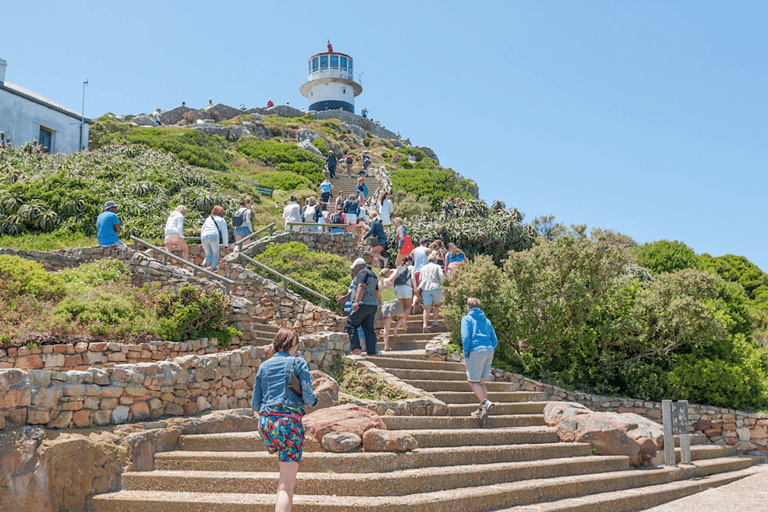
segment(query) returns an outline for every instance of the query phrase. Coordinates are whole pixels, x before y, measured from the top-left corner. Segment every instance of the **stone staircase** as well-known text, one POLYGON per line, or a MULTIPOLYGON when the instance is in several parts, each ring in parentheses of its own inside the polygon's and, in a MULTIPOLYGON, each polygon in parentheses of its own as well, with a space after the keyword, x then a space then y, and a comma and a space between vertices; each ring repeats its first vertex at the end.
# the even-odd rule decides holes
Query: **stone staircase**
MULTIPOLYGON (((423 347, 430 335, 420 334, 420 318, 408 321, 408 333, 390 341, 399 350, 365 358, 411 385, 428 391, 448 405, 447 417, 383 416, 387 429, 407 432, 418 440, 419 449, 406 453, 345 453, 305 452, 295 490, 294 509, 298 512, 463 512, 622 511, 641 510, 750 475, 751 459, 737 457, 734 448, 705 445, 705 435, 692 436, 692 465, 672 468, 631 469, 625 456, 593 456, 590 444, 559 443, 555 429, 546 426, 542 413, 546 403, 541 393, 514 391, 512 383, 488 382, 490 398, 497 405, 484 421, 468 416, 478 405, 466 382, 462 363, 426 360, 423 347)), ((272 512, 278 475, 276 457, 267 454, 257 432, 181 436, 179 451, 155 454, 155 471, 123 473, 121 492, 94 496, 89 505, 90 512, 272 512)))
MULTIPOLYGON (((335 201, 338 196, 343 193, 344 197, 355 194, 359 176, 353 173, 353 178, 347 177, 344 167, 340 165, 337 169, 336 177, 330 180, 334 187, 332 190, 332 202, 335 206, 335 201)), ((369 198, 380 185, 379 181, 374 176, 368 175, 363 178, 369 190, 369 198)), ((354 167, 356 173, 360 170, 358 162, 354 167)))

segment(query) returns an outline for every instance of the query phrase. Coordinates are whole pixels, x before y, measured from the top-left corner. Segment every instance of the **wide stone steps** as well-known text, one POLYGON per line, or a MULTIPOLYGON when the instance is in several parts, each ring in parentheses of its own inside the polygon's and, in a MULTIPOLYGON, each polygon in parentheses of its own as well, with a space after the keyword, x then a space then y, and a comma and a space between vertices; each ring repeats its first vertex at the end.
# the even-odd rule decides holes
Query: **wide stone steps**
POLYGON ((497 415, 489 416, 484 420, 467 416, 386 416, 382 418, 388 430, 439 429, 469 429, 486 428, 490 429, 514 427, 545 426, 543 414, 516 414, 514 415, 497 415))
MULTIPOLYGON (((647 470, 627 470, 532 479, 448 489, 398 496, 384 495, 366 496, 315 495, 297 494, 294 499, 294 509, 299 512, 483 512, 539 503, 546 500, 551 502, 591 495, 653 486, 726 472, 747 469, 752 460, 743 458, 722 458, 698 462, 694 465, 671 468, 659 468, 647 470)), ((90 512, 236 512, 271 512, 274 508, 274 491, 262 494, 258 493, 131 491, 125 490, 115 493, 95 496, 91 501, 90 512)), ((507 472, 508 477, 515 479, 514 475, 507 472)), ((223 487, 225 479, 218 478, 223 487)))
MULTIPOLYGON (((693 461, 730 456, 734 456, 738 453, 734 446, 702 445, 691 445, 691 458, 693 461)), ((656 464, 664 464, 664 450, 661 448, 652 462, 656 464)), ((675 455, 676 465, 681 462, 681 448, 675 448, 675 455)))
POLYGON ((377 356, 367 357, 366 360, 373 363, 382 368, 413 369, 436 370, 446 370, 451 371, 464 372, 465 368, 464 364, 452 362, 432 361, 413 359, 399 358, 397 354, 389 356, 379 357, 377 356))
POLYGON ((409 434, 417 440, 419 447, 430 448, 434 447, 482 445, 497 445, 523 443, 527 444, 536 443, 557 443, 559 440, 556 428, 540 426, 541 427, 522 427, 498 429, 466 429, 448 430, 444 429, 430 430, 400 430, 400 432, 409 434))
MULTIPOLYGON (((382 452, 337 454, 322 452, 305 452, 301 464, 301 472, 369 473, 442 466, 471 465, 538 460, 572 457, 582 457, 591 455, 591 445, 584 443, 538 443, 526 444, 425 448, 403 453, 382 452)), ((156 470, 237 471, 278 471, 277 458, 264 451, 246 452, 177 451, 156 454, 156 470)))
MULTIPOLYGON (((522 414, 542 414, 548 402, 523 402, 519 403, 497 403, 490 412, 490 416, 497 415, 522 414)), ((473 404, 449 404, 447 416, 467 416, 478 409, 478 403, 473 404)))
MULTIPOLYGON (((628 470, 628 459, 622 456, 610 457, 586 457, 475 465, 446 466, 392 471, 385 473, 357 473, 303 472, 299 474, 295 489, 296 495, 324 495, 330 487, 337 496, 398 496, 517 481, 568 475, 581 475, 606 471, 628 470)), ((129 472, 123 474, 123 490, 168 491, 190 491, 212 493, 251 493, 264 494, 275 491, 279 474, 275 472, 167 471, 129 472)))
MULTIPOLYGON (((454 380, 450 381, 438 380, 422 380, 408 379, 407 382, 411 385, 415 387, 431 393, 438 392, 461 392, 470 389, 465 379, 464 381, 454 380)), ((486 382, 487 389, 490 393, 497 392, 506 392, 511 390, 515 387, 512 383, 504 382, 486 382)))
MULTIPOLYGON (((521 391, 507 392, 489 391, 487 398, 499 406, 502 403, 537 401, 545 401, 547 397, 546 393, 521 391)), ((438 399, 448 404, 478 404, 478 398, 470 391, 463 392, 455 391, 440 391, 431 393, 438 399)))
POLYGON ((394 375, 403 380, 445 380, 462 381, 466 384, 467 375, 465 371, 442 370, 418 370, 394 368, 387 368, 388 373, 394 375))
POLYGON ((644 510, 700 492, 734 482, 753 474, 754 470, 746 469, 687 480, 611 492, 601 493, 533 505, 526 505, 498 510, 493 512, 628 512, 644 510))

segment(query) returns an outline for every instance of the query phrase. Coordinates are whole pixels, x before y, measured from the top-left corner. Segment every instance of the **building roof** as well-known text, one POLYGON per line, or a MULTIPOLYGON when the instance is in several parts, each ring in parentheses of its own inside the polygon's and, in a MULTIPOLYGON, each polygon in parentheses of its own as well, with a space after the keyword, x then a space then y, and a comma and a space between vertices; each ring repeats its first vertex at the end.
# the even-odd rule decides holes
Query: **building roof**
MULTIPOLYGON (((18 85, 7 81, 0 81, 0 90, 4 90, 33 102, 34 102, 79 120, 81 119, 81 114, 75 111, 54 102, 36 93, 18 85)), ((84 122, 92 125, 94 121, 89 118, 83 118, 84 122)))

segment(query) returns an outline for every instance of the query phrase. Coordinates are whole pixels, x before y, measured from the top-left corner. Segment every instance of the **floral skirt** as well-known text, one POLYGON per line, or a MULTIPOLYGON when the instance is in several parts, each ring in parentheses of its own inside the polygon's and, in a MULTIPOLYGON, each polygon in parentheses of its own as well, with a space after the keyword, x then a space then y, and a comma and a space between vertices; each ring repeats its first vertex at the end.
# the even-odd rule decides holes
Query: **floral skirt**
POLYGON ((303 450, 304 428, 301 419, 301 411, 281 404, 268 406, 261 412, 258 426, 261 437, 270 454, 278 453, 279 462, 301 462, 303 450))

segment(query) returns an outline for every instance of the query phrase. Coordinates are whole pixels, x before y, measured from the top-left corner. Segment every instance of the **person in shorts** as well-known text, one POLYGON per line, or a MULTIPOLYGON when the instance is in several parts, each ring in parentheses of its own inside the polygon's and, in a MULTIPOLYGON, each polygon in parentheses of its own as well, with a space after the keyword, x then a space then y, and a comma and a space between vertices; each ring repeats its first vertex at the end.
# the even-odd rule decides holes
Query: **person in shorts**
POLYGON ((262 440, 270 454, 278 454, 279 468, 280 472, 277 490, 276 511, 289 511, 291 508, 296 477, 303 453, 304 431, 302 420, 306 405, 313 406, 317 405, 318 400, 312 389, 309 368, 305 360, 294 356, 299 344, 299 334, 292 328, 282 327, 273 340, 274 355, 259 366, 254 384, 251 406, 259 415, 258 427, 262 440), (301 396, 287 386, 290 371, 298 377, 302 392, 301 396))
POLYGON ((423 333, 431 332, 431 325, 436 326, 442 301, 442 282, 444 275, 441 267, 436 263, 437 259, 437 255, 434 253, 428 255, 428 264, 421 269, 420 279, 417 279, 417 285, 423 306, 423 333), (430 313, 432 313, 433 320, 431 324, 429 322, 430 313))
POLYGON ((461 332, 468 384, 478 399, 480 405, 477 411, 471 412, 472 417, 484 419, 495 405, 489 400, 486 382, 489 376, 494 353, 498 340, 492 325, 480 308, 480 299, 469 297, 467 301, 467 313, 461 321, 461 332))
POLYGON ((188 213, 188 209, 182 205, 176 207, 167 220, 165 230, 165 246, 168 253, 172 252, 174 245, 178 246, 182 252, 182 259, 189 261, 189 251, 183 235, 183 224, 184 216, 188 213))
POLYGON ((235 216, 238 217, 238 216, 242 217, 242 223, 234 228, 235 241, 238 241, 248 236, 253 233, 253 229, 251 215, 252 215, 251 206, 252 203, 249 197, 240 201, 240 208, 236 211, 235 216))

